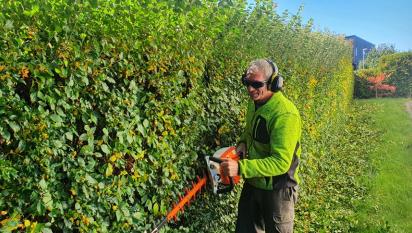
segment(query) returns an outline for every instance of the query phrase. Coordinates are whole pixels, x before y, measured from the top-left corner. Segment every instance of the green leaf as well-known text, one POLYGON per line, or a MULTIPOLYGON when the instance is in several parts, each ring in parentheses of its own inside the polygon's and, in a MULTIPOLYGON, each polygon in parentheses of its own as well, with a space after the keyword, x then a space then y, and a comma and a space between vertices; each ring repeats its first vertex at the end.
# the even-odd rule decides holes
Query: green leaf
POLYGON ((119 221, 121 220, 122 215, 120 210, 118 208, 115 213, 116 215, 116 220, 119 221))
POLYGON ((85 167, 85 162, 83 158, 79 157, 77 160, 80 167, 85 167))
POLYGON ((75 208, 76 210, 80 210, 81 209, 81 205, 77 202, 75 204, 75 208))
POLYGON ((121 208, 123 213, 125 217, 129 217, 130 215, 130 213, 128 209, 129 208, 123 207, 121 208))
POLYGON ((39 11, 39 7, 38 5, 34 5, 32 9, 29 11, 26 10, 24 11, 23 12, 24 15, 31 17, 38 13, 39 11))
POLYGON ((43 228, 42 231, 42 233, 53 233, 53 231, 49 228, 45 227, 47 228, 43 228))
POLYGON ((92 145, 86 145, 82 147, 80 151, 82 154, 87 155, 92 155, 94 150, 94 146, 92 145))
POLYGON ((179 70, 178 73, 178 77, 182 77, 180 78, 184 77, 184 71, 183 70, 179 70))
POLYGON ((3 27, 7 30, 10 30, 14 28, 13 23, 13 21, 11 20, 6 20, 5 26, 3 27))
POLYGON ((132 216, 137 220, 140 220, 143 216, 141 212, 135 212, 135 214, 134 212, 132 216))
POLYGON ((155 216, 157 216, 159 212, 159 207, 158 203, 155 203, 153 206, 153 212, 155 216))
POLYGON ((7 130, 0 127, 0 134, 4 139, 8 141, 9 139, 10 141, 10 136, 11 136, 9 132, 7 130))
POLYGON ((57 74, 61 75, 62 72, 61 71, 59 68, 55 68, 54 70, 57 74))
POLYGON ((109 92, 109 88, 105 82, 102 82, 102 86, 104 91, 109 92))
POLYGON ((149 198, 146 202, 146 206, 150 212, 151 210, 152 212, 152 203, 150 199, 149 198))
POLYGON ((91 123, 92 122, 94 123, 97 124, 97 116, 96 118, 95 114, 92 113, 90 116, 91 123))
POLYGON ((102 151, 106 154, 109 154, 110 152, 110 150, 108 146, 104 144, 102 144, 101 147, 102 151))
POLYGON ((59 115, 63 117, 67 116, 66 115, 60 107, 59 106, 56 110, 58 114, 59 115))
POLYGON ((105 128, 103 128, 103 131, 104 135, 108 135, 109 133, 107 129, 105 128))
POLYGON ((129 88, 131 91, 135 91, 137 88, 136 83, 133 79, 130 83, 129 88))
POLYGON ((39 183, 40 188, 44 190, 47 189, 47 185, 44 179, 41 179, 39 183))
POLYGON ((73 136, 72 132, 66 132, 65 135, 68 140, 73 141, 73 136))
POLYGON ((25 151, 24 150, 26 147, 26 142, 24 140, 20 140, 18 145, 18 149, 21 151, 25 151))
POLYGON ((86 174, 85 177, 89 184, 92 185, 96 184, 97 182, 95 179, 88 174, 86 174))
POLYGON ((126 138, 129 143, 131 144, 133 141, 133 136, 128 133, 126 138))
POLYGON ((55 125, 59 125, 58 126, 62 124, 62 118, 60 116, 56 114, 53 114, 49 117, 57 124, 55 125))
POLYGON ((36 206, 36 208, 37 214, 42 215, 44 213, 45 209, 44 204, 43 206, 42 200, 38 199, 36 206))
POLYGON ((141 124, 138 124, 137 129, 143 136, 146 136, 146 132, 144 128, 141 124))
POLYGON ((106 77, 106 80, 110 83, 115 84, 116 83, 114 79, 110 77, 106 77))
POLYGON ((144 127, 147 128, 149 127, 149 121, 146 119, 144 119, 143 124, 144 127))
POLYGON ((13 121, 9 121, 8 124, 12 129, 15 133, 19 131, 20 130, 20 126, 13 121))
POLYGON ((63 145, 61 141, 57 140, 55 140, 54 143, 55 148, 57 148, 57 149, 62 147, 63 145))
POLYGON ((51 210, 53 207, 53 202, 51 194, 48 192, 46 192, 43 196, 42 201, 43 199, 43 202, 47 209, 51 210))

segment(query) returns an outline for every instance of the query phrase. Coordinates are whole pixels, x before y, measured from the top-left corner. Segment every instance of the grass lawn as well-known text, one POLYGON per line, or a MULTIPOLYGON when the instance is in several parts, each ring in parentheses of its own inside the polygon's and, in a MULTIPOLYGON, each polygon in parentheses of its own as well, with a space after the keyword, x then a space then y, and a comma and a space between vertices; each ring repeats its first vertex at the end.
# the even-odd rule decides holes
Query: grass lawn
POLYGON ((380 133, 379 142, 376 146, 376 150, 372 152, 368 157, 372 164, 373 169, 365 172, 365 177, 361 178, 363 183, 368 187, 368 192, 366 201, 361 203, 358 208, 359 222, 359 232, 412 232, 412 119, 406 111, 405 103, 412 99, 372 99, 370 100, 362 100, 356 101, 356 104, 367 105, 374 105, 377 110, 370 113, 376 127, 380 133))

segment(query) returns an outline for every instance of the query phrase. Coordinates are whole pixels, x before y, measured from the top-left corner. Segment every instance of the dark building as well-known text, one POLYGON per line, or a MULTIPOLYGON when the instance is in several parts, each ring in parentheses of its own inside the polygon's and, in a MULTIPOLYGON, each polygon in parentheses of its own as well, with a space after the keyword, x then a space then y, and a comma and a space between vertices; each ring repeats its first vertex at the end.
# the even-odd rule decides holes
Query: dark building
POLYGON ((345 39, 351 41, 353 48, 353 62, 354 69, 358 69, 359 62, 366 58, 367 54, 375 47, 375 45, 355 35, 350 35, 352 36, 346 36, 345 39))

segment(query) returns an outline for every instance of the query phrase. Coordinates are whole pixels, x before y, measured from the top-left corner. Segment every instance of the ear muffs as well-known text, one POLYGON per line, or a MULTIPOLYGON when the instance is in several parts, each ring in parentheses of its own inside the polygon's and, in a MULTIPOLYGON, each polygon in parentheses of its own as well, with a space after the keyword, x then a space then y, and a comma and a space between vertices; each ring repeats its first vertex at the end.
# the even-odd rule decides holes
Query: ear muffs
POLYGON ((283 86, 283 77, 279 74, 278 69, 275 63, 268 59, 265 60, 271 65, 272 69, 272 73, 268 81, 270 89, 272 92, 276 92, 282 90, 283 86))

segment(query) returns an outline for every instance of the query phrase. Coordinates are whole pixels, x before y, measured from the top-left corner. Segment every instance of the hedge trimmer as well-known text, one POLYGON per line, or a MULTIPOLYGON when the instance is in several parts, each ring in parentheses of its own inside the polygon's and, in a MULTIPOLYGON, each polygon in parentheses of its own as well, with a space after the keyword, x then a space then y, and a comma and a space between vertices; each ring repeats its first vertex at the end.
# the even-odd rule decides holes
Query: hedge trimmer
POLYGON ((164 226, 168 222, 173 219, 176 221, 177 219, 177 214, 181 211, 183 211, 185 206, 190 203, 191 200, 195 198, 196 194, 200 193, 202 188, 206 186, 207 181, 209 180, 214 194, 219 194, 229 192, 233 189, 234 185, 239 182, 241 176, 229 177, 221 175, 220 168, 220 163, 222 163, 224 159, 228 159, 239 160, 239 157, 236 152, 235 147, 225 147, 220 149, 213 154, 213 156, 205 156, 207 167, 207 175, 204 175, 202 178, 198 177, 196 183, 192 183, 192 188, 186 191, 186 194, 182 197, 180 197, 178 202, 174 206, 170 212, 159 222, 151 232, 151 233, 155 233, 159 232, 160 228, 164 226))

